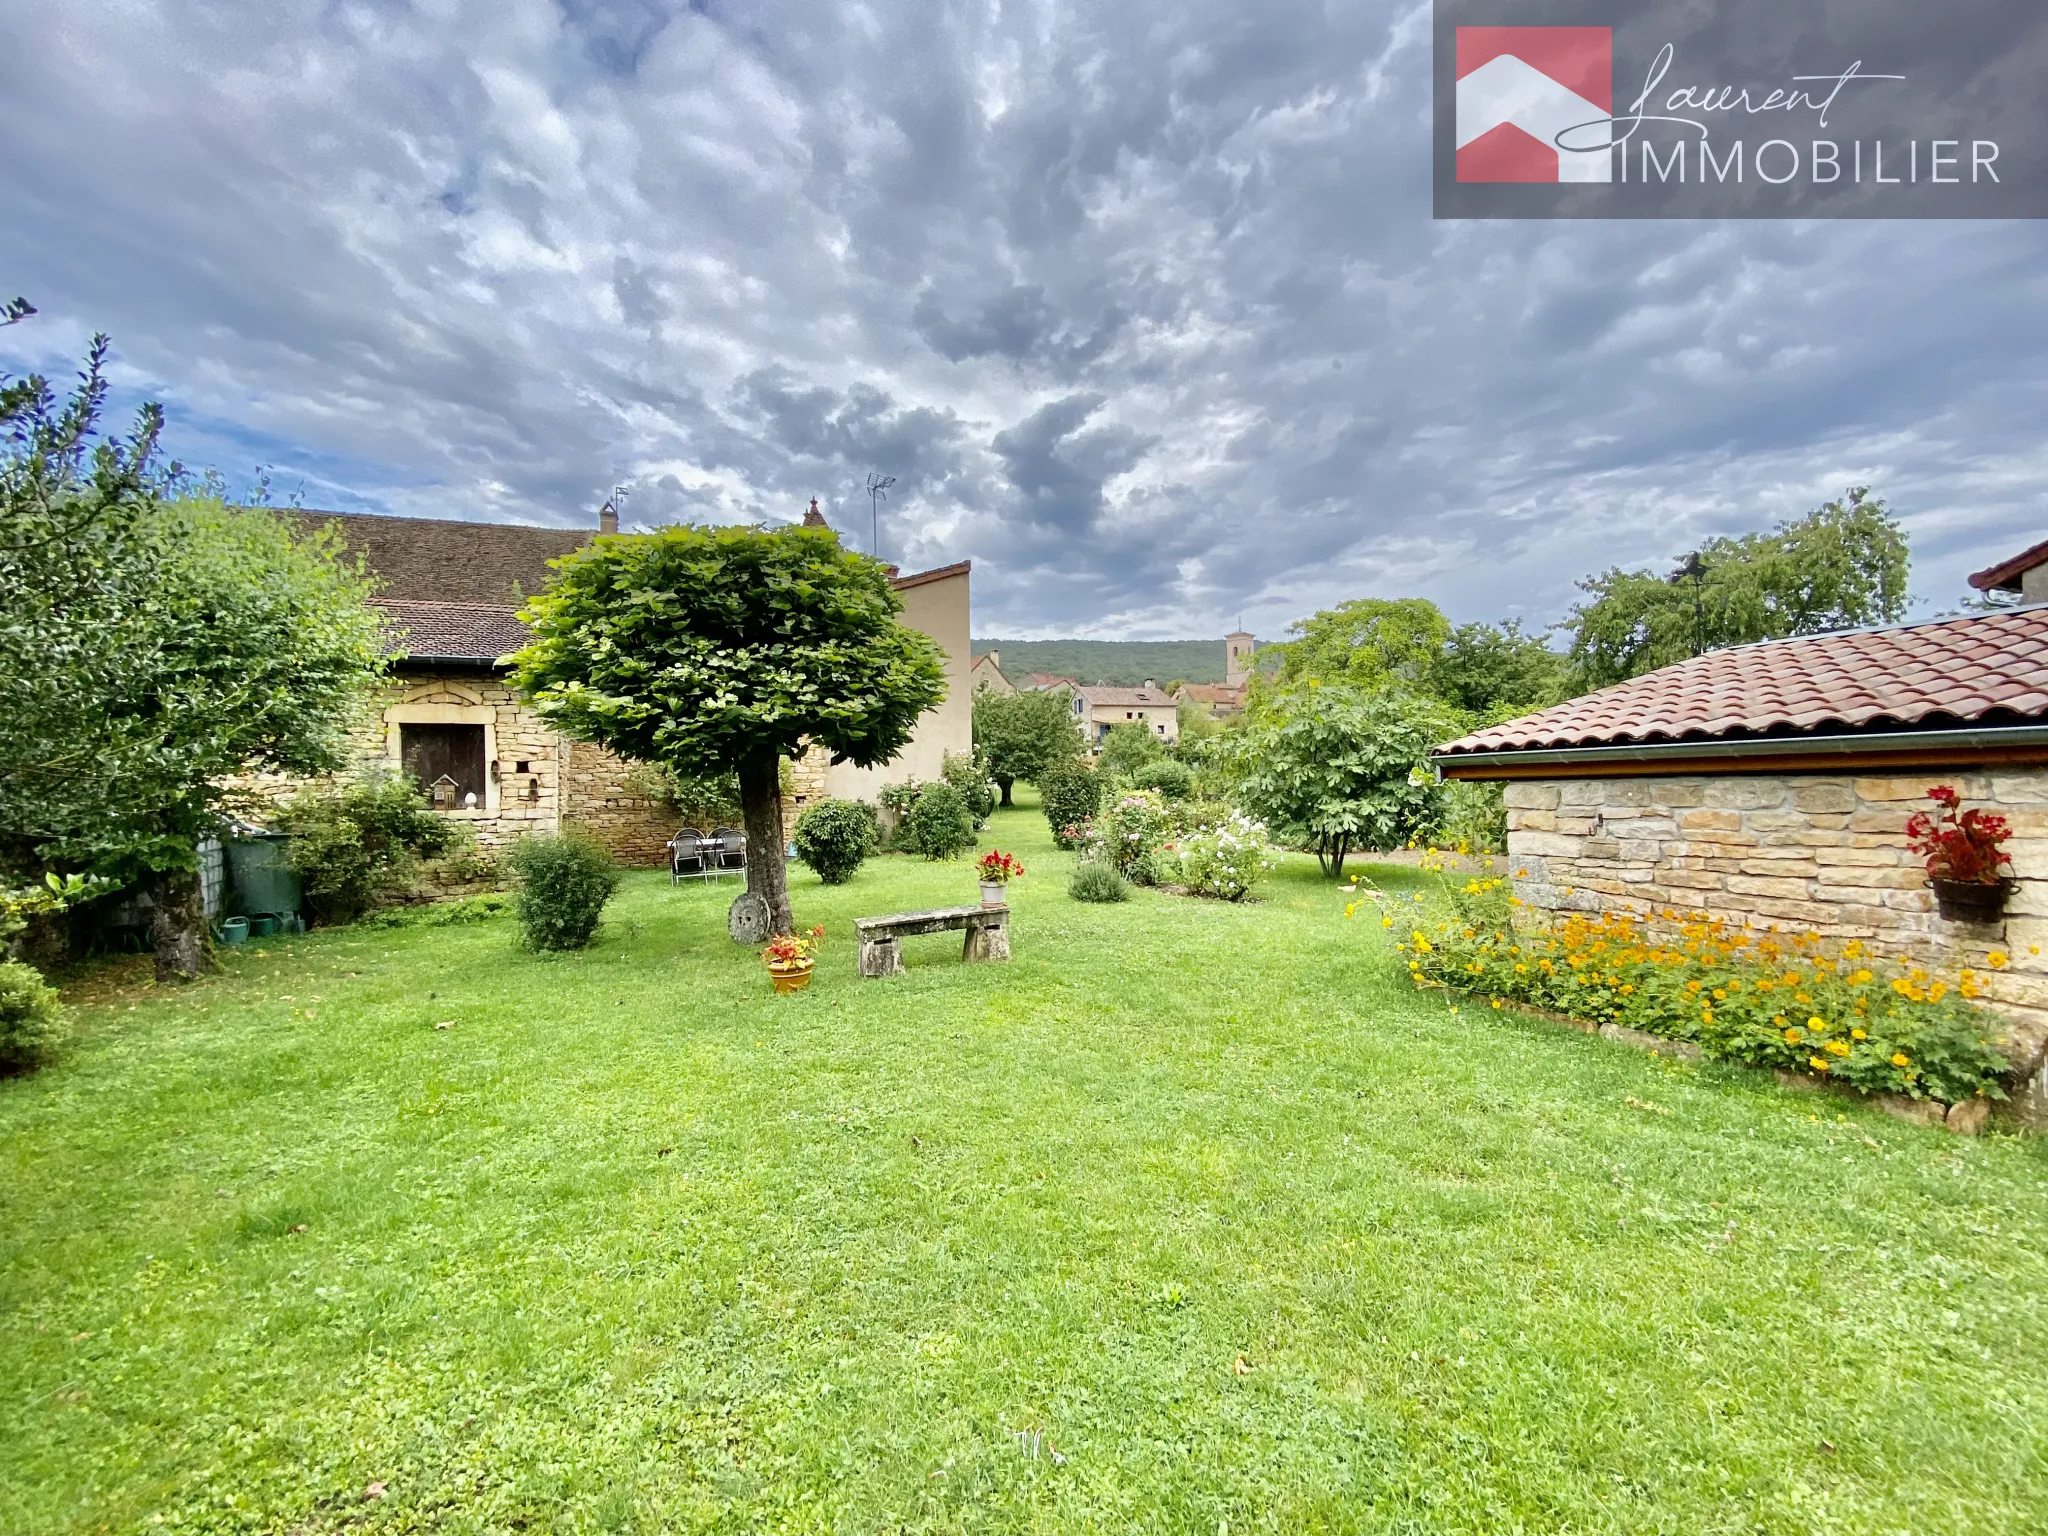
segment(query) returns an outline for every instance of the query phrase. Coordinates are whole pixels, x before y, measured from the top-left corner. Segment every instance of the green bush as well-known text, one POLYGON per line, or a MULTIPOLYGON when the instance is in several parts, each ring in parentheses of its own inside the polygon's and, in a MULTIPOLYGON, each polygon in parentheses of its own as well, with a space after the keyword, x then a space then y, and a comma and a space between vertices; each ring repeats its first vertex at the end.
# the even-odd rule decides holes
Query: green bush
POLYGON ((1169 801, 1187 800, 1193 790, 1194 772, 1187 764, 1169 758, 1163 758, 1138 769, 1131 780, 1134 789, 1153 790, 1169 801))
POLYGON ((567 950, 584 948, 591 942, 603 909, 621 881, 610 851, 586 834, 573 831, 557 834, 532 834, 521 839, 512 850, 511 863, 522 882, 515 905, 525 942, 534 949, 567 950))
POLYGON ((1156 792, 1134 791, 1120 796, 1089 823, 1083 838, 1084 858, 1109 861, 1128 879, 1145 885, 1157 884, 1160 876, 1160 854, 1174 831, 1164 804, 1156 792))
POLYGON ((928 860, 954 859, 975 845, 973 819, 965 799, 952 784, 941 781, 924 786, 903 822, 903 831, 910 846, 928 860))
POLYGON ((947 753, 942 756, 942 778, 960 793, 969 810, 975 831, 981 830, 998 804, 999 792, 979 757, 969 754, 947 753))
POLYGON ((351 922, 378 902, 409 887, 418 873, 420 858, 437 856, 456 846, 462 835, 457 826, 432 812, 423 796, 408 779, 377 777, 340 788, 304 791, 284 808, 280 821, 293 836, 289 855, 314 918, 323 923, 351 922))
POLYGON ((1101 860, 1083 860, 1077 866, 1069 882, 1069 894, 1074 900, 1095 903, 1119 902, 1129 900, 1130 886, 1112 863, 1101 860))
POLYGON ((1038 781, 1044 811, 1057 846, 1065 850, 1078 847, 1086 824, 1099 810, 1103 792, 1102 780, 1087 764, 1077 759, 1069 759, 1044 772, 1038 781))
POLYGON ((1442 785, 1445 815, 1437 840, 1463 853, 1502 853, 1506 848, 1507 816, 1504 798, 1504 785, 1500 783, 1450 780, 1442 785))
POLYGON ((68 1016, 57 995, 31 966, 15 961, 0 961, 0 1073, 25 1072, 52 1060, 68 1035, 68 1016))
POLYGON ((873 808, 860 802, 827 798, 807 808, 797 822, 793 840, 798 858, 828 884, 843 884, 850 880, 863 862, 878 847, 877 818, 873 808))

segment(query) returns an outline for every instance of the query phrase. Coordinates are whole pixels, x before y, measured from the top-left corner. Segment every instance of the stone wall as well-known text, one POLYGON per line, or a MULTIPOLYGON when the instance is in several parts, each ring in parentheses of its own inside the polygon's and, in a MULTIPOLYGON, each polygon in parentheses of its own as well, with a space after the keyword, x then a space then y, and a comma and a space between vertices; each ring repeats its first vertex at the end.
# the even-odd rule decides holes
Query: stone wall
MULTIPOLYGON (((566 824, 584 828, 610 847, 623 864, 663 867, 667 862, 665 843, 674 831, 675 816, 635 787, 631 766, 602 749, 562 737, 536 715, 503 679, 492 673, 411 674, 392 679, 349 727, 355 766, 343 776, 400 771, 399 726, 407 720, 459 722, 485 725, 488 787, 484 806, 441 812, 451 820, 471 826, 485 848, 503 848, 529 831, 556 831, 566 824)), ((242 782, 261 799, 280 804, 313 781, 265 774, 242 782)))
POLYGON ((1540 914, 1625 908, 1644 915, 1703 912, 1732 926, 1815 933, 1928 965, 1990 974, 1986 1000, 2014 1021, 2012 1052, 2041 1102, 2030 1110, 2048 1110, 2042 1058, 2048 1043, 2048 768, 1879 778, 1751 775, 1595 778, 1508 783, 1508 851, 1518 897, 1540 914), (1997 811, 2012 823, 2011 854, 2018 883, 2002 923, 1987 925, 1946 922, 1938 916, 1921 861, 1906 848, 1905 822, 1915 811, 1932 808, 1925 792, 1936 784, 1952 784, 1969 804, 1997 811), (1993 951, 2007 957, 2003 968, 1989 963, 1993 951))

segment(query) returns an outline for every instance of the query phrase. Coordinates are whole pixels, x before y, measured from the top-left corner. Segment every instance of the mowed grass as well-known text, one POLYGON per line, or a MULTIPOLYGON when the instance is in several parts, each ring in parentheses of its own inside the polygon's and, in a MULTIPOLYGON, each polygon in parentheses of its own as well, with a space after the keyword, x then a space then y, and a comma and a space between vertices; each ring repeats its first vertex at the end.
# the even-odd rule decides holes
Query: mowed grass
POLYGON ((1003 814, 982 841, 1022 851, 1011 965, 961 966, 956 935, 907 942, 908 975, 864 982, 854 973, 853 916, 972 900, 971 870, 886 857, 837 890, 795 870, 797 916, 831 933, 813 988, 782 999, 722 927, 734 891, 632 877, 589 953, 525 954, 510 925, 334 932, 235 953, 225 975, 180 993, 98 988, 65 1064, 0 1086, 0 1529, 10 1533, 796 1531, 1986 1532, 2048 1530, 2048 1160, 2040 1141, 1923 1131, 1731 1069, 1683 1066, 1535 1021, 1409 991, 1380 928, 1293 858, 1256 906, 1140 894, 1125 906, 1076 905, 1035 810, 1003 814))

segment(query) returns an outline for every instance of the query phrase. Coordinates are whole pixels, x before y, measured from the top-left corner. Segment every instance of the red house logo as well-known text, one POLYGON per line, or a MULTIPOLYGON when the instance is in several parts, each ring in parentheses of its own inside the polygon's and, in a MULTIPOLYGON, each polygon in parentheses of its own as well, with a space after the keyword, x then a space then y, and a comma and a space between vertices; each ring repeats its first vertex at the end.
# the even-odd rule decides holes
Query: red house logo
POLYGON ((1612 28, 1599 27, 1457 27, 1456 32, 1456 181, 1461 182, 1611 182, 1612 156, 1600 126, 1612 115, 1612 28), (1566 143, 1601 144, 1599 149, 1559 150, 1558 136, 1576 128, 1566 143))

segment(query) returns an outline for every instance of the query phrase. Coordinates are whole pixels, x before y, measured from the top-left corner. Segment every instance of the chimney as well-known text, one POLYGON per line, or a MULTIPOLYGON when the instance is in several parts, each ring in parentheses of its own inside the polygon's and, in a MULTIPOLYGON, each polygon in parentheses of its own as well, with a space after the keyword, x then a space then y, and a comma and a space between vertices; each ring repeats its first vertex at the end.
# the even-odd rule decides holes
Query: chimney
POLYGON ((1156 690, 1157 686, 1155 680, 1148 678, 1144 680, 1143 687, 1147 691, 1156 690))
POLYGON ((992 650, 986 653, 988 663, 991 667, 1000 670, 1000 660, 999 651, 992 650))
POLYGON ((618 516, 614 503, 608 500, 598 512, 599 534, 616 534, 618 530, 618 516))

